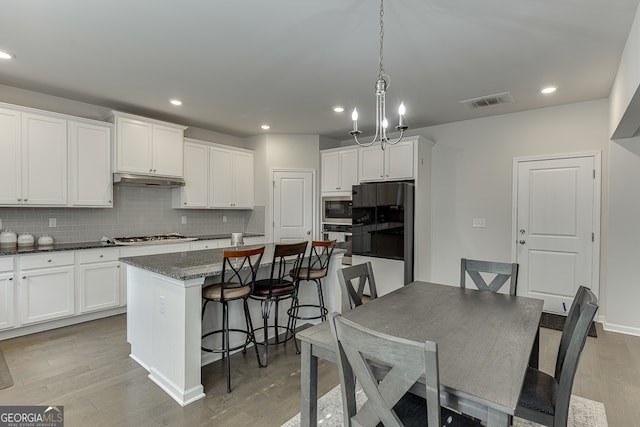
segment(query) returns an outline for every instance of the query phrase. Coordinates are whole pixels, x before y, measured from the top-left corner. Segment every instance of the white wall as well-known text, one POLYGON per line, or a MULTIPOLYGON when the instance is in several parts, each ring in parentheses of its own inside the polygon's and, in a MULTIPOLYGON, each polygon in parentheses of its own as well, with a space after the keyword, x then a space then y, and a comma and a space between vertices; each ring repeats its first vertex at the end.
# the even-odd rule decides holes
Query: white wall
POLYGON ((437 142, 432 152, 431 280, 438 283, 459 284, 459 258, 466 257, 511 262, 512 218, 512 170, 514 157, 599 151, 603 151, 603 174, 606 180, 608 116, 608 100, 593 101, 435 126, 415 130, 437 142), (472 218, 486 218, 486 228, 472 228, 472 218))

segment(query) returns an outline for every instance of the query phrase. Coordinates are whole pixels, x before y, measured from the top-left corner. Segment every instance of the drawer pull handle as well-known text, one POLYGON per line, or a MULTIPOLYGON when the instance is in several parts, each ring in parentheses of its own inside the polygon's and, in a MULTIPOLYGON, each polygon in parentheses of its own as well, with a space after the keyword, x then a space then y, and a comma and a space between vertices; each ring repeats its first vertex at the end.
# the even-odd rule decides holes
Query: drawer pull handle
POLYGON ((49 259, 47 262, 51 263, 52 261, 52 259, 49 259))
POLYGON ((101 253, 100 258, 103 258, 105 256, 102 254, 101 253))

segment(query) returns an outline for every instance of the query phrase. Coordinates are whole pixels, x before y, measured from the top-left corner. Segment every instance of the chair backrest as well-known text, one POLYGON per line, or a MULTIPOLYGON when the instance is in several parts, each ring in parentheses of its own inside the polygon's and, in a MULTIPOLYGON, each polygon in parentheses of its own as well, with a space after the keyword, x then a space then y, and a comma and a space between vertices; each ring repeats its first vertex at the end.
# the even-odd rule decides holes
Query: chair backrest
MULTIPOLYGON (((325 277, 327 272, 329 263, 336 244, 336 239, 328 241, 311 241, 311 252, 308 261, 308 266, 306 271, 306 278, 307 280, 311 279, 310 275, 313 270, 318 271, 323 271, 325 277)), ((321 277, 313 276, 317 279, 321 277)), ((303 273, 303 280, 305 277, 303 273)))
POLYGON ((567 317, 561 338, 556 362, 555 377, 558 384, 554 422, 555 425, 566 425, 572 387, 579 360, 586 341, 589 329, 598 309, 597 298, 589 288, 580 285, 567 317))
POLYGON ((429 426, 440 426, 440 406, 437 343, 429 341, 422 343, 399 338, 374 331, 343 318, 334 312, 330 317, 330 323, 338 358, 338 363, 343 403, 344 426, 356 425, 364 427, 376 427, 380 422, 387 426, 400 427, 402 423, 393 409, 396 404, 421 377, 425 378, 426 413, 429 426), (368 399, 357 412, 355 397, 355 385, 356 379, 368 399), (381 366, 391 369, 380 382, 373 372, 382 372, 381 366))
POLYGON ((299 276, 308 243, 308 241, 302 241, 304 242, 286 244, 282 243, 275 245, 269 280, 268 279, 269 289, 269 297, 272 297, 272 287, 286 283, 296 283, 297 279, 299 276))
POLYGON ((223 253, 223 269, 221 277, 222 292, 221 293, 223 300, 225 289, 236 288, 250 285, 255 282, 257 274, 265 248, 263 245, 259 247, 247 249, 225 249, 223 253))
POLYGON ((349 304, 349 310, 362 304, 363 295, 367 284, 368 284, 371 299, 377 298, 377 291, 372 266, 370 262, 346 267, 337 271, 341 290, 343 305, 349 304), (357 279, 356 288, 354 288, 353 280, 357 279))
POLYGON ((498 292, 506 282, 510 279, 509 295, 516 295, 517 287, 518 263, 505 263, 473 260, 461 258, 460 288, 465 288, 466 274, 470 276, 478 290, 494 292, 498 292), (481 273, 497 274, 488 285, 482 276, 481 273))

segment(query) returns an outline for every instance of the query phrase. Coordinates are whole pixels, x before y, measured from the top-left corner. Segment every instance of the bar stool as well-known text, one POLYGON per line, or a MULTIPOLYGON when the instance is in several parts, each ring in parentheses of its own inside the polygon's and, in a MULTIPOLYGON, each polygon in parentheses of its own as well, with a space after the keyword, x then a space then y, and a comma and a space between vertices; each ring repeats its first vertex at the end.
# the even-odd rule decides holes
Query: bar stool
POLYGON ((295 271, 290 273, 293 277, 299 281, 314 281, 317 287, 318 297, 318 304, 300 304, 298 298, 299 284, 294 295, 292 307, 288 311, 290 323, 290 329, 295 332, 298 320, 311 320, 320 319, 324 322, 327 318, 328 311, 324 301, 321 279, 327 276, 328 266, 337 240, 330 241, 312 241, 311 246, 311 252, 309 257, 307 266, 300 269, 298 275, 294 277, 295 271), (300 315, 300 310, 307 311, 318 310, 318 315, 300 315))
MULTIPOLYGON (((255 282, 257 273, 265 248, 263 245, 257 248, 233 250, 233 249, 224 250, 221 283, 209 284, 215 280, 212 276, 205 279, 202 294, 204 302, 202 310, 202 319, 204 320, 205 310, 209 302, 218 302, 222 304, 222 329, 220 329, 205 333, 202 337, 203 340, 211 335, 222 334, 222 346, 218 348, 207 348, 202 343, 201 350, 213 353, 222 353, 226 366, 227 393, 231 392, 230 367, 230 352, 242 348, 244 353, 248 344, 255 342, 254 330, 248 307, 247 300, 251 292, 251 287, 255 282), (236 300, 243 300, 245 321, 247 325, 247 330, 229 327, 229 315, 228 302, 236 300), (230 332, 245 334, 246 338, 242 344, 231 347, 230 342, 230 332)), ((258 349, 254 345, 259 367, 261 364, 258 349)))
POLYGON ((289 336, 290 326, 283 326, 278 324, 279 310, 279 303, 284 300, 293 298, 297 288, 298 280, 294 278, 299 275, 308 241, 299 243, 287 244, 275 244, 270 276, 266 279, 256 280, 251 293, 250 298, 261 302, 263 326, 253 331, 263 331, 263 339, 260 343, 256 338, 255 345, 263 345, 263 358, 262 367, 266 367, 267 363, 269 340, 269 329, 275 330, 275 344, 285 343, 294 335, 289 336), (275 317, 274 324, 269 327, 268 322, 272 307, 275 303, 275 317), (279 338, 280 329, 285 329, 285 339, 281 342, 279 338))

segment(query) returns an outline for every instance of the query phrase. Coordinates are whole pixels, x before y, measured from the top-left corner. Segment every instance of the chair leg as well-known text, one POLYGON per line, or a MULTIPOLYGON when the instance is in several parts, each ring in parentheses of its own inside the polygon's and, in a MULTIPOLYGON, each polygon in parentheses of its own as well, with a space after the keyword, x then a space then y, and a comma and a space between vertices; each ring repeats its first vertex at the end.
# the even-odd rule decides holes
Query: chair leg
POLYGON ((322 321, 326 321, 327 319, 325 302, 324 301, 322 286, 321 279, 315 279, 316 284, 317 284, 319 300, 320 308, 321 319, 322 321))
POLYGON ((230 393, 231 391, 231 386, 230 357, 229 344, 230 340, 229 323, 229 315, 228 310, 227 301, 223 301, 223 327, 225 331, 223 341, 224 339, 223 346, 225 350, 224 355, 226 359, 225 361, 226 367, 227 392, 230 393))
POLYGON ((262 304, 262 312, 264 328, 263 331, 263 361, 261 367, 267 367, 268 362, 267 358, 268 354, 268 319, 271 306, 272 302, 271 300, 263 300, 261 304, 262 304))
POLYGON ((289 326, 288 324, 288 328, 290 327, 291 332, 293 341, 295 346, 296 354, 300 354, 300 349, 299 349, 295 335, 295 328, 297 319, 298 311, 297 305, 298 305, 297 299, 297 295, 296 294, 296 298, 292 300, 292 304, 291 308, 293 309, 294 308, 294 304, 296 304, 296 307, 294 312, 296 317, 289 316, 289 320, 291 321, 291 325, 289 326))
POLYGON ((275 340, 276 344, 280 344, 279 337, 279 318, 278 320, 279 314, 279 299, 275 299, 275 326, 274 331, 275 329, 275 340))
MULTIPOLYGON (((256 355, 259 367, 263 366, 262 365, 259 354, 258 347, 255 336, 254 328, 248 305, 246 297, 244 300, 245 319, 247 323, 247 327, 250 335, 248 333, 248 340, 251 340, 253 342, 256 355)), ((246 345, 245 348, 246 350, 246 345)))

